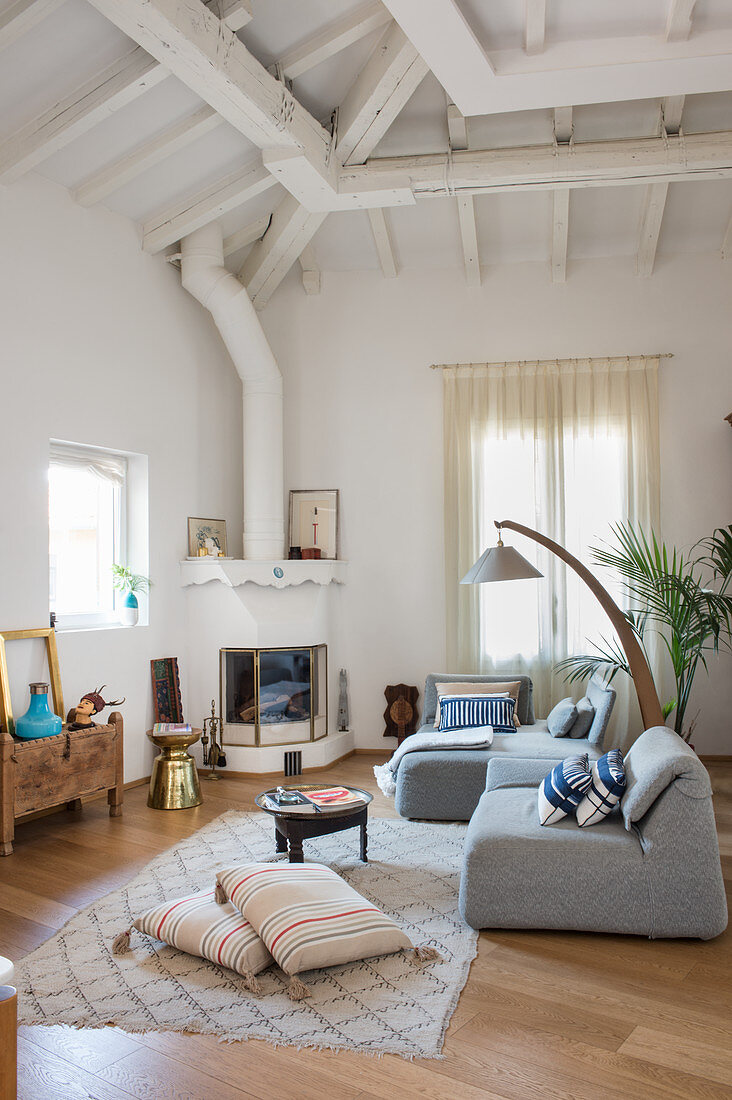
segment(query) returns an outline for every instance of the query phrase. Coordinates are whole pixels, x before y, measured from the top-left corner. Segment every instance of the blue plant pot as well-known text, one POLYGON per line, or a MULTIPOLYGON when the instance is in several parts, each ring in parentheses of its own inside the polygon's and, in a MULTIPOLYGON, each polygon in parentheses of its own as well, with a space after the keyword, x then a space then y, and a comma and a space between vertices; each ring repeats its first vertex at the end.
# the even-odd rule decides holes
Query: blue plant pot
POLYGON ((61 732, 62 726, 62 719, 51 711, 48 704, 48 684, 33 683, 29 685, 31 693, 30 705, 26 713, 15 721, 15 735, 22 739, 36 739, 49 737, 61 732))
POLYGON ((120 611, 120 620, 123 625, 129 626, 133 626, 137 624, 139 617, 139 606, 137 598, 134 592, 128 592, 123 601, 120 611))

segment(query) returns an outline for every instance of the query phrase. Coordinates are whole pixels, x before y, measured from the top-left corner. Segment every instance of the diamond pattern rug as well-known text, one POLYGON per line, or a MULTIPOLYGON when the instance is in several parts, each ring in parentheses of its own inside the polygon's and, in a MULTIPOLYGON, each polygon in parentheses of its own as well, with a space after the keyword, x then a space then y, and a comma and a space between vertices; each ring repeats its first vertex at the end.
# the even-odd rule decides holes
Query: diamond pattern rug
POLYGON ((407 1057, 440 1057, 445 1032, 477 950, 477 933, 464 924, 457 910, 459 871, 466 826, 381 819, 369 820, 369 864, 358 861, 358 832, 350 830, 307 842, 306 859, 323 862, 336 869, 357 891, 391 915, 417 944, 437 946, 444 961, 417 968, 401 953, 302 974, 313 996, 295 1003, 286 996, 287 977, 275 966, 259 975, 263 993, 253 998, 237 974, 133 932, 130 955, 113 956, 112 939, 152 904, 212 887, 215 869, 238 862, 274 860, 273 823, 268 815, 229 811, 177 846, 158 856, 128 883, 73 917, 65 927, 19 963, 16 974, 20 1023, 98 1027, 114 1024, 132 1033, 153 1030, 213 1033, 226 1041, 255 1038, 302 1047, 398 1054, 407 1057))

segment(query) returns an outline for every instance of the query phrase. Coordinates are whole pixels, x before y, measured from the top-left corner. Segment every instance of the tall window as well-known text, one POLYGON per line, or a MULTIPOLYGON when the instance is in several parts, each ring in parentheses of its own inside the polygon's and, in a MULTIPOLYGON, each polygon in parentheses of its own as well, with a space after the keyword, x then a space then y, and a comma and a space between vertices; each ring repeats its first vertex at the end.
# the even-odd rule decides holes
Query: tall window
MULTIPOLYGON (((506 531, 506 538, 545 575, 543 580, 461 586, 458 582, 484 549, 497 541, 493 519, 513 519, 544 533, 591 567, 589 548, 609 538, 612 524, 628 521, 648 532, 659 524, 659 466, 657 410, 657 358, 570 360, 445 368, 444 373, 445 409, 445 513, 448 656, 451 671, 528 672, 534 682, 539 714, 571 690, 554 671, 554 664, 571 653, 586 651, 588 641, 613 632, 601 608, 582 581, 555 556, 534 543, 506 531)), ((603 575, 602 582, 612 589, 613 580, 603 575)))
POLYGON ((126 562, 127 459, 124 455, 53 441, 51 445, 49 469, 49 603, 60 627, 105 625, 116 621, 114 588, 112 582, 112 564, 126 562))

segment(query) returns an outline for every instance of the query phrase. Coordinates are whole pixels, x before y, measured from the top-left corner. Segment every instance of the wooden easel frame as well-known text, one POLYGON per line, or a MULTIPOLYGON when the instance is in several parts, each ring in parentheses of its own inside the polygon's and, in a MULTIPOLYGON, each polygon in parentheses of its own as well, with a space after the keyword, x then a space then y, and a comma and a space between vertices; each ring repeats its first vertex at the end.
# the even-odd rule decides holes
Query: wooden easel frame
POLYGON ((50 682, 54 711, 64 722, 65 713, 55 632, 52 628, 35 628, 26 630, 0 631, 0 729, 12 734, 14 727, 6 653, 6 642, 39 638, 45 639, 50 682))

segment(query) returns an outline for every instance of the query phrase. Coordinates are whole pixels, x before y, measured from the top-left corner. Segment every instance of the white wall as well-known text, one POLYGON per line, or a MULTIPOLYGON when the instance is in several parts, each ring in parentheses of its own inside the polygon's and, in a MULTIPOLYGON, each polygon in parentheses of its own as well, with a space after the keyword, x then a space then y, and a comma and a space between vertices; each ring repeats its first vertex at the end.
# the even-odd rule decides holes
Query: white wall
MULTIPOLYGON (((58 634, 64 698, 68 708, 85 692, 105 683, 112 698, 124 695, 126 778, 130 780, 149 774, 152 750, 144 734, 153 721, 149 658, 184 654, 184 603, 176 564, 187 552, 186 516, 226 517, 233 553, 241 554, 241 384, 208 314, 180 288, 179 274, 161 258, 144 255, 133 223, 99 208, 87 210, 77 206, 63 189, 34 176, 0 192, 0 382, 0 525, 0 630, 40 626, 48 624, 48 538, 47 493, 48 440, 56 437, 149 455, 150 576, 150 627, 58 634)), ((37 643, 11 643, 28 651, 13 657, 13 707, 17 715, 26 709, 28 679, 44 675, 37 643)), ((184 708, 186 703, 186 669, 182 664, 184 708)), ((199 725, 203 714, 185 714, 199 725)))
MULTIPOLYGON (((676 357, 661 363, 662 511, 665 538, 684 546, 732 519, 732 430, 722 419, 732 408, 729 363, 732 344, 732 266, 715 257, 662 258, 652 279, 636 279, 630 259, 573 262, 566 285, 552 285, 546 264, 525 264, 485 269, 482 288, 467 290, 460 271, 403 272, 393 281, 374 273, 325 273, 321 296, 305 297, 295 271, 274 296, 262 319, 285 379, 287 488, 340 488, 342 555, 352 563, 342 597, 344 641, 340 656, 350 673, 352 722, 359 746, 386 747, 394 743, 383 739, 384 685, 399 682, 422 684, 426 673, 445 666, 443 553, 441 376, 430 363, 670 352, 676 357)), ((705 709, 693 742, 702 753, 731 753, 732 658, 723 655, 708 681, 700 671, 695 703, 705 709)))

